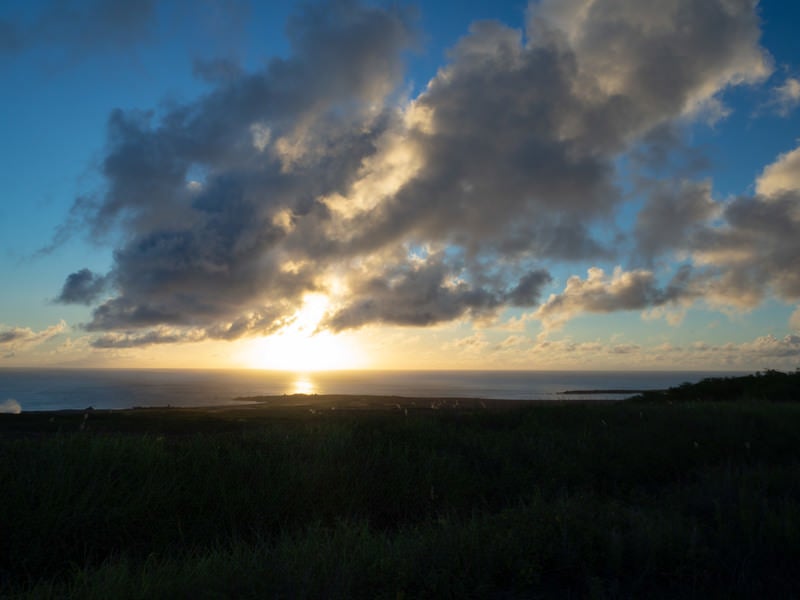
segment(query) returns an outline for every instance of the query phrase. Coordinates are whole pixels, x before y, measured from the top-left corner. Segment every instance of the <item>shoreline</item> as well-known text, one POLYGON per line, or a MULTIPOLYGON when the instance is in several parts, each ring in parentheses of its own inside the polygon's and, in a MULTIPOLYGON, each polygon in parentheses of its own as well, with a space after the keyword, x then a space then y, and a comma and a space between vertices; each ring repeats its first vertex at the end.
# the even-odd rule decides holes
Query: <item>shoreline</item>
MULTIPOLYGON (((377 410, 381 411, 406 409, 427 410, 455 409, 478 410, 506 410, 531 406, 548 406, 619 403, 628 399, 509 399, 462 397, 428 397, 350 394, 284 394, 233 398, 228 404, 190 406, 165 404, 148 406, 135 406, 123 408, 97 408, 93 407, 37 410, 23 410, 18 413, 0 413, 0 415, 17 416, 21 414, 33 415, 108 414, 136 413, 162 411, 194 413, 199 412, 220 413, 228 411, 269 411, 275 409, 365 410, 377 410)), ((586 395, 612 392, 586 392, 586 395)))
POLYGON ((504 409, 536 405, 553 405, 595 402, 618 402, 622 400, 605 400, 529 399, 506 399, 463 397, 422 397, 387 395, 337 394, 293 394, 280 396, 274 395, 236 398, 234 401, 248 402, 243 406, 267 407, 305 407, 336 408, 387 409, 413 408, 420 409, 483 409, 487 410, 504 409))

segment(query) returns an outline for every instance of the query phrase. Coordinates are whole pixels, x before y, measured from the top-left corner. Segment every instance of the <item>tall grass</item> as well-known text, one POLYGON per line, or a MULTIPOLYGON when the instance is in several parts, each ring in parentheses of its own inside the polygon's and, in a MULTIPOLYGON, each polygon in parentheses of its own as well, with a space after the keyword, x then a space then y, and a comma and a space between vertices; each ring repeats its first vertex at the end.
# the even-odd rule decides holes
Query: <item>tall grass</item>
MULTIPOLYGON (((152 412, 91 415, 81 432, 79 417, 42 425, 62 432, 43 435, 18 434, 0 439, 0 579, 5 593, 31 597, 236 597, 471 596, 594 595, 598 597, 798 594, 792 570, 800 558, 800 407, 789 404, 684 404, 679 405, 641 404, 536 406, 509 412, 351 413, 340 411, 294 417, 262 415, 242 422, 233 414, 198 414, 189 420, 201 434, 186 434, 184 413, 152 412)), ((0 420, 0 430, 15 416, 0 420)))

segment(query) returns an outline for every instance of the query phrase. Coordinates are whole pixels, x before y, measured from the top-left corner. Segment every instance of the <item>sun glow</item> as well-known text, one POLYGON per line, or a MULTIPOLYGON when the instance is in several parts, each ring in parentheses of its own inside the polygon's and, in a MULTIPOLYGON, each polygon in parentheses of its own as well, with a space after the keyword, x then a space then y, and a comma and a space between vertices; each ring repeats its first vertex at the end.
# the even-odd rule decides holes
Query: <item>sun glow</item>
POLYGON ((309 294, 304 297, 303 306, 297 312, 293 323, 275 335, 248 342, 243 353, 242 361, 252 368, 283 370, 303 372, 361 368, 366 363, 365 358, 353 339, 344 335, 334 335, 328 332, 315 332, 329 305, 328 297, 320 294, 309 294))
POLYGON ((302 394, 309 395, 315 393, 316 388, 311 380, 308 376, 304 375, 299 375, 297 379, 294 382, 291 394, 302 394))

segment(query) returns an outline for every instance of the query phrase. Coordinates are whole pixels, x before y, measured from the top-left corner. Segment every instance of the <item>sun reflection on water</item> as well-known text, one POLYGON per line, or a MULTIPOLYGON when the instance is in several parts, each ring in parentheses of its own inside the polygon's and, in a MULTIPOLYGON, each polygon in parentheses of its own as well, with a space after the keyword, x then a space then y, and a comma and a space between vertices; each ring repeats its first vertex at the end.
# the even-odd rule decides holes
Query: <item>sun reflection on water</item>
POLYGON ((316 393, 316 388, 312 380, 307 375, 303 375, 296 378, 293 384, 292 394, 301 394, 310 395, 316 393))

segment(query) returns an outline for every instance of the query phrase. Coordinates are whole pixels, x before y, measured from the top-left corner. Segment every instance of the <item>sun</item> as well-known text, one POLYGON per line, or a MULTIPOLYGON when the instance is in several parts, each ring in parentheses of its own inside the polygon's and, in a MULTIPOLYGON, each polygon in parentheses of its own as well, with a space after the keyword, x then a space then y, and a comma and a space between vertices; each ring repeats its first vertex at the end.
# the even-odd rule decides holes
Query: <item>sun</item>
POLYGON ((343 335, 334 335, 329 332, 315 332, 329 305, 329 299, 323 294, 307 294, 291 325, 271 336, 246 342, 246 346, 243 352, 243 362, 252 368, 306 372, 360 368, 364 366, 365 356, 351 337, 343 335))

